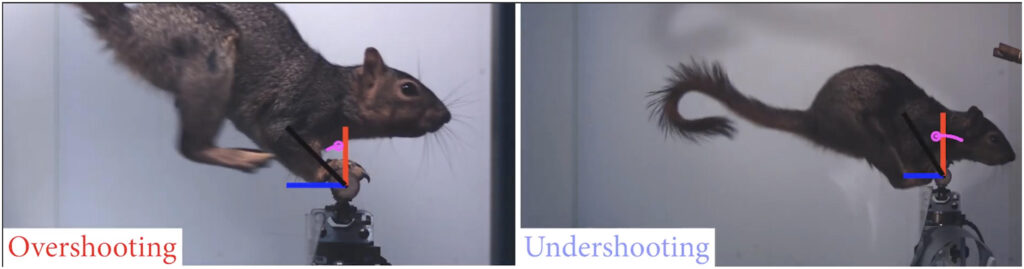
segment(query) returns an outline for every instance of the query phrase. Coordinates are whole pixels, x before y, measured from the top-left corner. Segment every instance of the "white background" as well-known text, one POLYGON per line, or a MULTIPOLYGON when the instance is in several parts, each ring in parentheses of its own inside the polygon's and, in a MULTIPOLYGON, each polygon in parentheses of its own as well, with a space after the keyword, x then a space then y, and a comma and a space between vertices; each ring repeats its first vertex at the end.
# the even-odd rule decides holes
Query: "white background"
MULTIPOLYGON (((895 190, 867 163, 825 150, 791 134, 754 126, 702 94, 687 95, 681 102, 681 113, 691 118, 721 114, 736 121, 737 134, 734 140, 720 137, 699 144, 666 138, 648 116, 646 92, 663 87, 671 65, 694 58, 720 61, 739 90, 772 105, 804 110, 830 75, 853 65, 878 63, 900 70, 948 108, 962 111, 975 104, 1006 134, 1019 157, 1021 153, 1021 66, 990 56, 1000 42, 1020 47, 1020 4, 975 5, 839 4, 810 5, 752 4, 592 5, 523 5, 522 108, 522 221, 525 227, 716 227, 718 265, 909 265, 920 231, 923 190, 895 190)), ((955 179, 949 188, 963 193, 964 212, 979 226, 1001 265, 1020 265, 1021 158, 1005 166, 992 167, 965 161, 950 167, 955 179)))
MULTIPOLYGON (((308 264, 305 213, 334 201, 325 190, 284 188, 286 181, 299 181, 276 162, 254 175, 188 161, 176 151, 178 120, 170 97, 113 62, 113 56, 84 24, 79 9, 69 5, 4 5, 4 64, 4 95, 4 106, 4 185, 4 227, 183 227, 186 264, 308 264)), ((459 137, 351 141, 350 156, 366 168, 374 180, 364 187, 354 204, 375 214, 375 238, 385 257, 396 264, 489 264, 490 123, 491 5, 412 5, 282 4, 307 42, 333 63, 345 65, 361 64, 364 49, 370 45, 380 50, 387 65, 417 76, 439 96, 463 97, 470 102, 450 108, 458 120, 448 125, 459 137)), ((227 147, 254 147, 253 143, 226 122, 217 143, 227 147)))

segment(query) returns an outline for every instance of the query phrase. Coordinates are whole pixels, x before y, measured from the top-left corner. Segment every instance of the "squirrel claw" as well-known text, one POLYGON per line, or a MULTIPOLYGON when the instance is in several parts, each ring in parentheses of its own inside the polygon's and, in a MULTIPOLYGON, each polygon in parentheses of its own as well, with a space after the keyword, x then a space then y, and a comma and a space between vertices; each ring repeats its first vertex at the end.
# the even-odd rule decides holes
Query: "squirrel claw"
POLYGON ((357 180, 365 179, 369 183, 371 179, 370 176, 363 167, 359 164, 355 162, 350 160, 349 162, 349 166, 350 178, 357 180))

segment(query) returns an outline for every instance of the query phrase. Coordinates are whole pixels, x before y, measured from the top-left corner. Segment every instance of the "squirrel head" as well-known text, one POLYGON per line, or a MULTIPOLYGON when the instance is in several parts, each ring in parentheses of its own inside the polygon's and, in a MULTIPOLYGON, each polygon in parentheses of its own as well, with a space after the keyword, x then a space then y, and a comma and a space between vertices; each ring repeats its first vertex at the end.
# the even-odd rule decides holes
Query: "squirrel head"
POLYGON ((1001 165, 1015 160, 1015 154, 1009 142, 997 126, 988 119, 984 117, 982 111, 975 106, 971 106, 966 112, 951 113, 950 118, 950 129, 956 131, 948 133, 959 135, 964 139, 963 143, 954 142, 950 146, 950 150, 956 150, 960 158, 979 162, 988 165, 1001 165))
POLYGON ((366 49, 363 65, 356 67, 353 91, 358 108, 357 112, 362 122, 361 130, 369 137, 416 137, 438 130, 451 119, 451 114, 443 102, 426 86, 417 79, 402 71, 388 67, 377 50, 371 47, 366 49))

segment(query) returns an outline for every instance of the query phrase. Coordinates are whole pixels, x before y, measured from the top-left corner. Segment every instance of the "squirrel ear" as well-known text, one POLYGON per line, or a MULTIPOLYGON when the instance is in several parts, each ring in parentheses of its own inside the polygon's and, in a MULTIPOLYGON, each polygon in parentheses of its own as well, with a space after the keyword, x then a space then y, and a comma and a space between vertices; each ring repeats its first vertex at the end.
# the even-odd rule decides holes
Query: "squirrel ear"
POLYGON ((971 106, 965 113, 961 114, 962 119, 962 126, 967 127, 971 126, 974 124, 978 123, 983 119, 983 115, 982 111, 975 106, 971 106))
POLYGON ((384 73, 385 65, 380 54, 376 49, 372 47, 368 47, 365 52, 363 68, 367 74, 373 77, 376 77, 384 73))
POLYGON ((968 111, 968 114, 973 117, 982 116, 984 116, 983 115, 982 111, 975 106, 971 106, 968 111))

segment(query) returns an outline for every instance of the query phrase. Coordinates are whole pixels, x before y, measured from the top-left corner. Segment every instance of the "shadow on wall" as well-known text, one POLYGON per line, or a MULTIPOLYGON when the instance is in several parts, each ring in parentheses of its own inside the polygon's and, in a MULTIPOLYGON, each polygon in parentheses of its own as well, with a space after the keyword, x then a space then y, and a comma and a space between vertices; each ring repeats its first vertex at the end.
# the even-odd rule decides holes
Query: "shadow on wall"
POLYGON ((709 52, 726 51, 736 44, 744 42, 743 38, 733 27, 718 20, 725 8, 720 5, 675 5, 671 7, 657 6, 650 6, 652 15, 649 22, 649 44, 654 44, 655 49, 670 54, 686 55, 688 51, 696 51, 709 52))
MULTIPOLYGON (((971 32, 957 27, 956 23, 946 19, 941 12, 916 12, 913 20, 903 20, 908 10, 934 8, 935 5, 898 4, 876 5, 828 4, 803 5, 760 4, 697 4, 693 5, 650 5, 651 13, 648 24, 650 44, 655 44, 654 49, 683 56, 695 51, 712 54, 728 50, 736 45, 748 41, 744 36, 743 29, 736 28, 736 24, 752 26, 762 31, 769 31, 813 42, 824 42, 830 46, 857 53, 871 53, 881 58, 900 57, 915 57, 930 58, 936 56, 927 54, 927 48, 942 44, 918 44, 923 49, 911 51, 896 51, 888 49, 890 44, 873 37, 877 34, 862 29, 876 29, 884 31, 890 36, 897 36, 913 39, 935 34, 936 29, 941 29, 951 36, 970 36, 971 32), (903 25, 893 28, 888 22, 899 19, 903 25), (939 25, 928 25, 937 21, 948 21, 939 25), (869 18, 861 14, 872 14, 869 18), (856 21, 856 25, 847 22, 856 21), (720 20, 724 17, 730 20, 720 20)), ((939 5, 940 9, 951 10, 964 7, 961 5, 939 5)))

